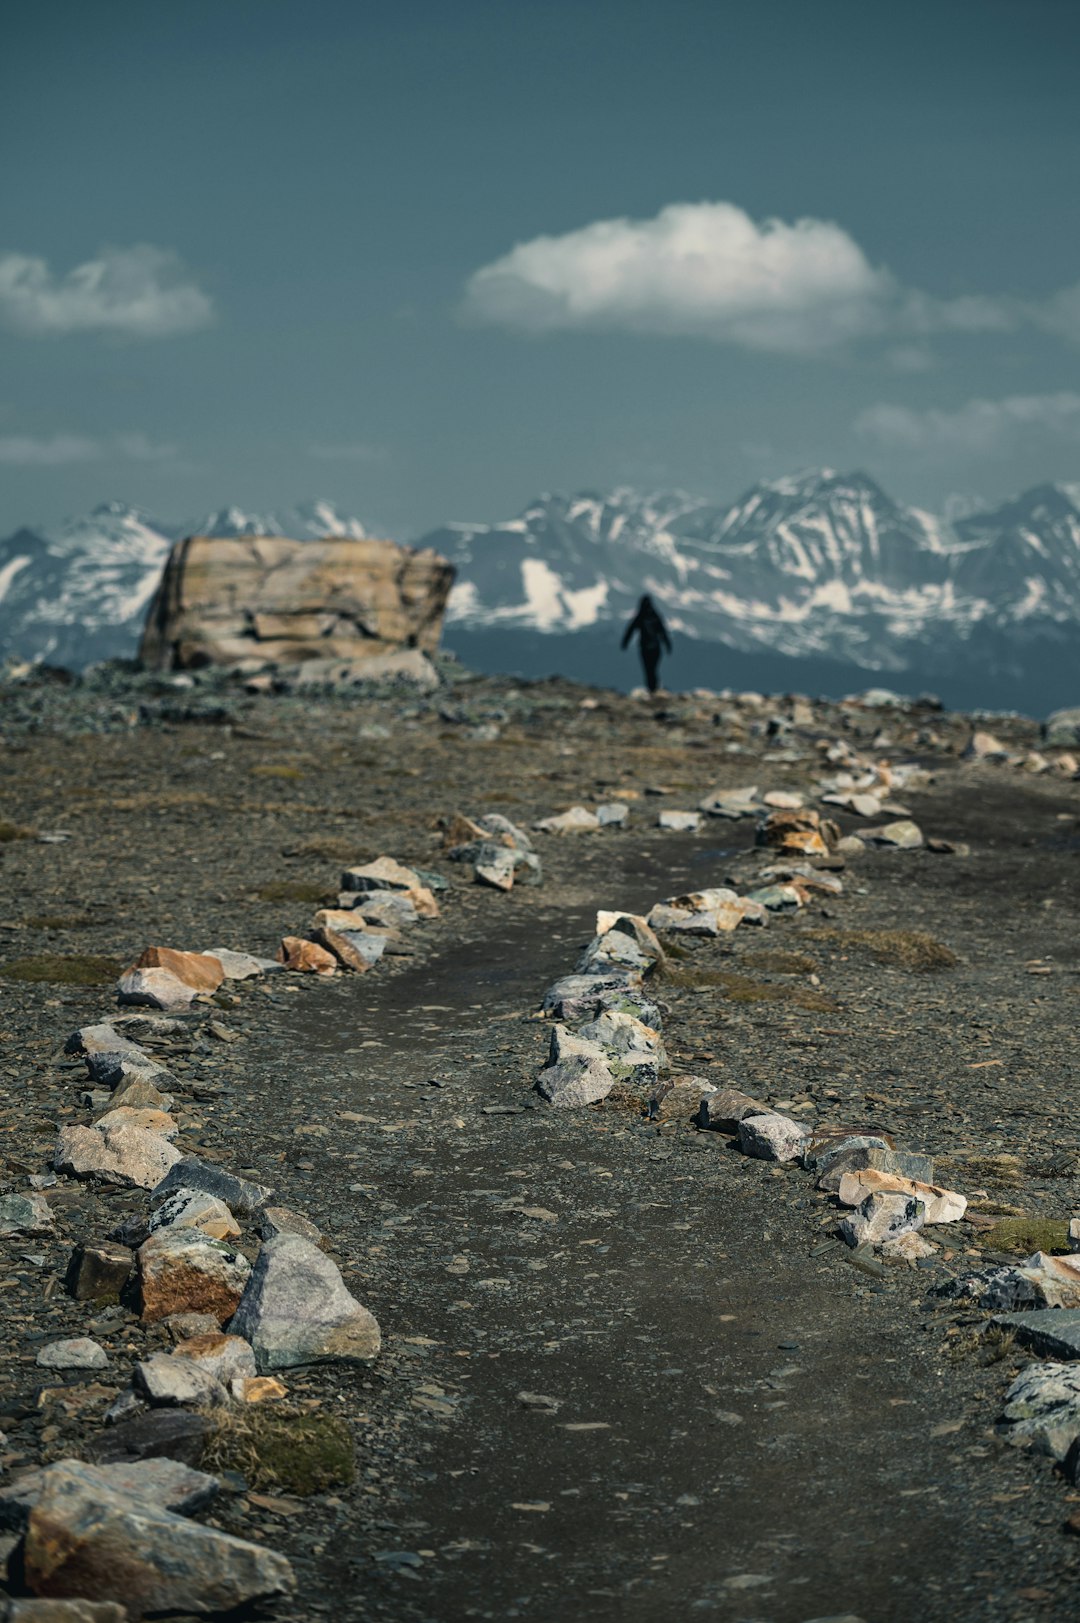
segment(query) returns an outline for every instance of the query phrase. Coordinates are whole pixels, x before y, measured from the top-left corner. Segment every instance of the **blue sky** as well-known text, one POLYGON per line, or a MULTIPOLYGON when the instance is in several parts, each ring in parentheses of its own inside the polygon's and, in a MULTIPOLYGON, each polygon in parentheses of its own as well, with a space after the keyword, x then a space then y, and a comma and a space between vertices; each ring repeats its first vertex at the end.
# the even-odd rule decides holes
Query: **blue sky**
POLYGON ((231 501, 261 509, 324 493, 384 532, 406 539, 444 520, 504 517, 544 489, 669 484, 732 499, 756 479, 812 463, 865 468, 899 496, 932 506, 957 489, 996 497, 1045 478, 1080 478, 1080 119, 1075 91, 1080 9, 1072 0, 735 0, 731 3, 464 0, 52 3, 40 0, 9 15, 0 81, 0 534, 119 496, 176 520, 231 501))

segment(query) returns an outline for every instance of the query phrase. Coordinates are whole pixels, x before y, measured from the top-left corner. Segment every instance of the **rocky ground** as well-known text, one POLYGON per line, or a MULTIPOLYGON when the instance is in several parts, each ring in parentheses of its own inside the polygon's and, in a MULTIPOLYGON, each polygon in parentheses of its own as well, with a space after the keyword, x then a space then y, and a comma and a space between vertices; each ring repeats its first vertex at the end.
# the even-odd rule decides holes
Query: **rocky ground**
MULTIPOLYGON (((36 679, 1 690, 0 1118, 8 1195, 40 1183, 54 1226, 0 1241, 0 1420, 5 1480, 40 1462, 94 1457, 135 1363, 174 1344, 167 1325, 73 1298, 66 1284, 72 1249, 149 1208, 142 1190, 50 1175, 58 1128, 91 1120, 84 1063, 63 1049, 72 1030, 117 1015, 113 982, 147 944, 271 955, 337 895, 341 869, 387 854, 447 879, 440 907, 366 975, 270 975, 226 986, 145 1041, 174 1077, 180 1152, 257 1179, 317 1225, 351 1292, 378 1317, 384 1346, 375 1362, 283 1369, 283 1412, 345 1420, 355 1440, 355 1477, 309 1486, 280 1458, 221 1458, 219 1494, 199 1520, 289 1557, 299 1586, 278 1617, 556 1619, 571 1592, 589 1617, 656 1619, 701 1613, 762 1623, 854 1616, 872 1623, 1064 1619, 1076 1616, 1080 1493, 1047 1453, 1013 1446, 998 1428, 1006 1388, 1033 1358, 977 1304, 938 1293, 954 1278, 1066 1244, 1064 1223, 1080 1210, 1080 1135, 1076 1129, 1080 790, 1062 748, 1043 749, 1030 722, 986 720, 1001 750, 965 760, 972 720, 922 709, 689 696, 633 700, 561 684, 474 680, 448 666, 437 692, 308 696, 119 676, 73 687, 36 679), (538 1013, 546 987, 573 970, 603 908, 644 914, 660 899, 726 884, 745 895, 775 851, 754 851, 756 817, 710 817, 686 833, 659 828, 660 815, 748 785, 803 796, 847 835, 881 823, 820 801, 820 781, 855 758, 922 769, 891 796, 944 852, 844 844, 828 866, 844 893, 810 891, 796 911, 712 937, 663 936, 668 956, 645 984, 661 1015, 671 1074, 740 1089, 808 1129, 844 1126, 936 1157, 935 1180, 968 1197, 964 1221, 925 1230, 934 1250, 911 1265, 846 1245, 836 1232, 844 1212, 806 1169, 740 1154, 738 1137, 695 1125, 690 1109, 621 1086, 585 1109, 552 1109, 533 1091, 552 1028, 538 1013), (446 857, 444 829, 454 814, 502 813, 525 829, 569 806, 628 805, 626 826, 532 837, 544 883, 498 892, 446 857), (36 1362, 45 1347, 85 1335, 104 1349, 103 1368, 53 1371, 36 1362)), ((9 1587, 23 1582, 17 1531, 8 1538, 9 1587)))

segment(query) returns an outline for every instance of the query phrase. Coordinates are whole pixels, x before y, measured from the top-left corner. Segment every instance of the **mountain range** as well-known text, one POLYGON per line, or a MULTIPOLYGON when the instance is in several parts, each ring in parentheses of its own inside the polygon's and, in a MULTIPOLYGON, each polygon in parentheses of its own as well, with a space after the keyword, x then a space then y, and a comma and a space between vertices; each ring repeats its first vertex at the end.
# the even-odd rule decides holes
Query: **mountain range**
MULTIPOLYGON (((677 492, 645 494, 631 489, 541 497, 515 518, 492 524, 450 524, 419 538, 454 561, 458 574, 448 610, 447 641, 462 651, 505 648, 518 663, 550 663, 556 648, 612 647, 614 628, 628 617, 643 591, 655 597, 681 650, 716 660, 718 642, 727 653, 793 662, 826 661, 858 683, 860 671, 885 674, 908 686, 979 665, 987 676, 1019 681, 1045 664, 1049 652, 1080 669, 1072 650, 1080 643, 1080 484, 1043 484, 986 511, 966 499, 941 516, 896 502, 866 475, 817 470, 756 484, 732 506, 677 492)), ((0 545, 0 649, 73 666, 134 651, 143 614, 170 545, 181 534, 365 535, 364 525, 323 501, 283 512, 253 514, 229 507, 189 525, 165 525, 132 508, 110 502, 51 531, 22 529, 0 545)))

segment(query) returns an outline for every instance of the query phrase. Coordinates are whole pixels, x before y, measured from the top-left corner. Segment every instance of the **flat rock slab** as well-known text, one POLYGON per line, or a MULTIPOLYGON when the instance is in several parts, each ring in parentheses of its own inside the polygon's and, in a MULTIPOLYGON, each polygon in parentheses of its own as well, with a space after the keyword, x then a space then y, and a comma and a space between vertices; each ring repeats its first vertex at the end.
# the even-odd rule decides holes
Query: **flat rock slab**
MULTIPOLYGON (((155 1458, 147 1460, 123 1461, 93 1467, 110 1488, 181 1515, 192 1515, 206 1507, 217 1495, 221 1486, 218 1477, 171 1459, 155 1458)), ((20 1531, 25 1528, 31 1510, 39 1501, 45 1489, 47 1479, 46 1468, 37 1468, 15 1477, 0 1489, 0 1526, 20 1531)))
POLYGON ((1024 1313, 1009 1313, 994 1315, 993 1326, 1012 1331, 1018 1344, 1044 1357, 1065 1361, 1080 1358, 1080 1309, 1045 1309, 1024 1313))
POLYGON ((1012 1384, 1005 1395, 1005 1404, 998 1430, 1007 1442, 1064 1460, 1080 1433, 1080 1367, 1069 1363, 1050 1362, 1028 1365, 1012 1384))
POLYGON ((55 1170, 80 1178, 148 1189, 156 1187, 181 1156, 172 1144, 158 1134, 137 1126, 122 1123, 101 1129, 79 1126, 62 1127, 58 1133, 54 1159, 55 1170))
POLYGON ((195 1190, 214 1196, 223 1202, 236 1216, 250 1216, 271 1199, 274 1192, 272 1188, 252 1182, 194 1157, 177 1157, 176 1161, 152 1191, 155 1205, 166 1196, 180 1190, 195 1190))
POLYGON ((294 1592, 295 1581, 289 1562, 275 1552, 206 1527, 114 1488, 99 1468, 68 1460, 46 1468, 44 1492, 29 1517, 24 1554, 26 1585, 38 1595, 108 1600, 121 1595, 132 1619, 162 1613, 213 1615, 294 1592))

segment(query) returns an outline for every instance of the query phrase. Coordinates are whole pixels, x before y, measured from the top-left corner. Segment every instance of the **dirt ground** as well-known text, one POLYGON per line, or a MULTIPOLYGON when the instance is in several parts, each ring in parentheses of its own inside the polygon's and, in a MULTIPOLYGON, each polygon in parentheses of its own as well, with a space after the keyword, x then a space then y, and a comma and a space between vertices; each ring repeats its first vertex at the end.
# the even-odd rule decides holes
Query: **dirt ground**
MULTIPOLYGON (((872 1623, 1074 1619, 1080 1542, 1064 1527, 1080 1499, 1045 1459, 1008 1447, 994 1432, 1002 1391, 1029 1356, 978 1336, 984 1317, 933 1297, 933 1288, 987 1256, 985 1225, 955 1224, 930 1266, 860 1273, 834 1232, 838 1209, 805 1171, 746 1160, 724 1136, 679 1119, 658 1124, 613 1098, 581 1111, 549 1111, 531 1090, 549 1033, 536 1011, 550 981, 571 971, 602 906, 642 912, 659 898, 754 873, 753 822, 709 820, 697 835, 660 832, 659 809, 692 806, 715 785, 807 789, 825 770, 819 739, 929 767, 934 781, 901 797, 926 834, 968 844, 969 855, 868 851, 847 864, 844 891, 758 929, 684 947, 654 987, 675 1069, 738 1086, 813 1123, 867 1124, 938 1158, 938 1176, 986 1213, 1066 1218, 1079 1211, 1080 783, 959 758, 971 724, 930 711, 823 705, 792 727, 792 704, 685 697, 645 703, 570 686, 461 680, 427 698, 206 697, 155 687, 7 692, 0 716, 0 820, 67 838, 0 842, 0 1124, 8 1190, 47 1168, 57 1122, 84 1121, 82 1068, 61 1053, 68 1032, 115 1009, 111 986, 10 979, 27 957, 97 955, 109 979, 149 943, 270 953, 336 888, 341 866, 386 853, 446 875, 441 915, 409 937, 417 949, 357 978, 273 977, 199 1009, 164 1054, 183 1085, 181 1147, 257 1175, 322 1228, 351 1288, 379 1317, 386 1349, 371 1371, 329 1367, 288 1375, 292 1401, 348 1417, 357 1437, 356 1482, 310 1499, 234 1486, 210 1520, 286 1552, 301 1582, 290 1619, 561 1619, 570 1599, 587 1618, 785 1623, 853 1615, 872 1623), (622 798, 632 807, 627 829, 537 841, 545 884, 503 895, 475 884, 440 851, 440 817, 500 810, 524 826, 565 806, 622 798), (923 931, 956 955, 951 967, 911 968, 878 931, 923 931)), ((93 1316, 60 1283, 74 1241, 107 1232, 138 1199, 60 1180, 55 1240, 0 1242, 0 1422, 5 1472, 88 1448, 135 1359, 167 1338, 117 1307, 93 1316), (109 1376, 45 1380, 33 1361, 40 1343, 86 1332, 107 1347, 109 1376)), ((988 724, 1013 748, 1036 744, 1030 723, 988 724)))

